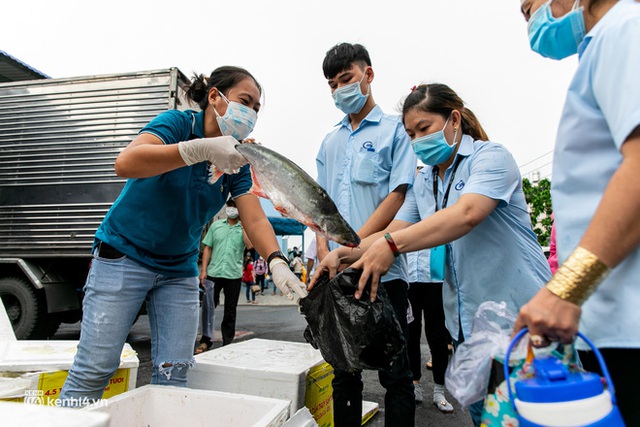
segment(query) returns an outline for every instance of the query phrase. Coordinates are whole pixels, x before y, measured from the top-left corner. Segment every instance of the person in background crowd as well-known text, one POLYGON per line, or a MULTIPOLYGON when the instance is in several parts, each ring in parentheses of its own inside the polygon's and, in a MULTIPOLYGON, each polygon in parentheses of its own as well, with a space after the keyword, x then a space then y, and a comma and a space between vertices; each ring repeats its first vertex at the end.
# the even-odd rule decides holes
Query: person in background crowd
POLYGON ((149 314, 153 360, 152 384, 186 386, 188 369, 193 365, 193 348, 198 326, 198 258, 203 228, 223 206, 230 194, 236 200, 248 234, 260 253, 269 257, 274 278, 280 286, 304 294, 296 277, 275 258, 280 254, 275 234, 256 197, 248 193, 252 183, 246 159, 235 150, 236 141, 246 139, 253 129, 261 103, 261 87, 249 72, 239 67, 223 66, 214 70, 208 78, 196 76, 187 91, 188 99, 198 104, 201 110, 170 110, 161 113, 149 122, 118 156, 115 163, 115 173, 128 181, 97 230, 92 251, 94 256, 84 290, 82 331, 74 361, 60 394, 61 406, 77 406, 82 401, 89 403, 101 398, 105 388, 120 364, 121 351, 134 320, 144 301, 149 314), (208 184, 210 163, 226 174, 214 184, 208 184))
MULTIPOLYGON (((543 56, 560 60, 578 53, 579 63, 568 91, 558 130, 553 163, 552 197, 557 228, 557 249, 560 266, 551 280, 521 310, 514 331, 527 327, 539 346, 548 345, 551 341, 572 342, 578 329, 592 340, 602 353, 612 377, 619 407, 626 424, 630 426, 640 426, 640 408, 637 389, 640 382, 640 309, 640 287, 637 282, 640 275, 640 188, 637 177, 640 165, 640 2, 635 0, 558 0, 551 2, 527 0, 520 3, 527 22, 531 48, 543 56)), ((592 351, 581 351, 580 358, 586 370, 599 372, 599 366, 592 351)), ((583 350, 588 348, 579 340, 575 346, 583 350)))
POLYGON ((555 273, 558 267, 556 236, 555 223, 554 216, 552 213, 551 218, 553 220, 552 227, 550 235, 550 242, 549 255, 548 260, 552 274, 556 274, 555 273))
POLYGON ((449 353, 448 345, 452 341, 445 324, 445 317, 443 308, 442 291, 443 286, 442 277, 432 277, 430 266, 430 249, 424 249, 419 251, 411 252, 407 254, 410 281, 408 294, 414 319, 408 326, 408 350, 410 365, 413 376, 415 398, 417 403, 421 403, 423 399, 423 393, 420 381, 422 377, 422 356, 420 347, 422 332, 422 320, 424 316, 424 330, 431 354, 434 385, 432 401, 439 410, 444 413, 450 413, 454 410, 452 405, 445 398, 445 373, 448 365, 449 353))
POLYGON ((264 295, 264 289, 268 287, 265 286, 265 276, 267 272, 267 264, 265 260, 260 256, 255 262, 254 260, 253 268, 254 266, 256 284, 260 286, 261 291, 261 295, 264 295))
MULTIPOLYGON (((336 249, 323 260, 316 270, 334 275, 341 264, 351 264, 355 268, 363 270, 355 297, 359 299, 367 282, 371 279, 371 299, 375 299, 379 281, 401 254, 430 248, 430 271, 444 271, 443 304, 447 328, 457 346, 471 336, 473 319, 480 304, 485 301, 506 302, 506 307, 515 312, 531 298, 551 275, 548 264, 532 227, 522 187, 522 182, 518 167, 511 154, 502 145, 487 141, 487 136, 476 117, 453 90, 444 84, 434 83, 415 86, 403 103, 403 122, 415 153, 427 167, 420 170, 393 222, 384 230, 363 240, 358 251, 345 248, 336 249)), ((474 425, 479 426, 484 401, 479 401, 469 407, 474 425)))
POLYGON ((317 264, 317 245, 315 235, 314 235, 305 252, 305 257, 307 261, 306 266, 307 274, 307 278, 306 283, 309 283, 311 277, 313 273, 313 269, 316 262, 317 264))
MULTIPOLYGON (((417 159, 411 151, 409 140, 398 117, 385 114, 373 99, 372 88, 374 73, 368 51, 360 44, 341 43, 331 48, 326 54, 323 64, 323 73, 328 82, 335 104, 345 115, 337 127, 326 136, 317 155, 318 182, 335 202, 340 213, 360 237, 365 237, 386 227, 402 204, 407 187, 413 182, 417 159)), ((394 427, 413 426, 415 419, 414 389, 406 349, 391 369, 379 371, 380 384, 385 388, 385 425, 394 427)), ((363 384, 360 372, 352 373, 336 370, 333 382, 334 422, 336 427, 361 426, 363 384)), ((391 303, 405 333, 408 304, 407 292, 408 282, 406 260, 404 256, 399 258, 392 269, 383 279, 391 303)), ((316 235, 318 254, 320 260, 332 249, 338 247, 332 241, 330 245, 324 237, 316 235)))
MULTIPOLYGON (((243 229, 234 199, 228 199, 226 210, 227 218, 216 221, 211 225, 202 241, 203 245, 202 260, 200 278, 201 282, 208 280, 214 283, 214 308, 219 305, 220 293, 224 292, 225 301, 223 318, 221 326, 223 345, 231 344, 235 335, 235 329, 238 301, 241 288, 241 280, 243 273, 243 259, 245 248, 250 249, 252 245, 243 229)), ((205 335, 204 329, 199 345, 196 349, 196 354, 209 350, 212 345, 212 336, 205 335)), ((214 310, 203 307, 203 312, 214 310)), ((203 303, 210 299, 205 297, 203 303)))
POLYGON ((242 277, 241 279, 246 288, 246 295, 247 303, 257 304, 256 297, 255 293, 252 288, 255 284, 255 272, 253 266, 250 255, 246 255, 244 260, 243 267, 242 277))
POLYGON ((292 254, 293 257, 291 262, 291 266, 295 275, 300 279, 301 279, 302 274, 303 262, 300 254, 297 250, 297 248, 294 248, 294 250, 292 254))

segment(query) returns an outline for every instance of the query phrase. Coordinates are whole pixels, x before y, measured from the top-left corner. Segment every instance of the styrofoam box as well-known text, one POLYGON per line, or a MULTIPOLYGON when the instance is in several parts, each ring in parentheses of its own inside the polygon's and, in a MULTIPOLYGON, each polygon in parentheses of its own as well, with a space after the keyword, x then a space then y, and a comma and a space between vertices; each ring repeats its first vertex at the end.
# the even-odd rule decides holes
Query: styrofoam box
MULTIPOLYGON (((78 341, 35 341, 8 341, 0 342, 0 373, 27 373, 22 376, 32 382, 31 389, 35 390, 44 388, 58 394, 66 376, 66 372, 71 368, 75 354, 77 350, 78 341)), ((129 378, 125 384, 115 384, 112 386, 120 391, 131 390, 135 388, 139 364, 139 360, 135 352, 129 344, 125 344, 121 356, 121 362, 119 367, 121 374, 117 379, 129 378)))
POLYGON ((105 401, 103 405, 85 408, 85 410, 110 413, 112 427, 137 427, 142 426, 165 427, 185 426, 194 427, 204 426, 231 427, 279 427, 289 418, 289 401, 206 390, 197 390, 172 386, 146 385, 136 389, 120 394, 105 401))
POLYGON ((252 339, 246 341, 229 345, 197 355, 195 364, 188 377, 188 387, 196 389, 212 390, 291 400, 290 412, 291 416, 305 404, 306 375, 309 369, 324 362, 320 352, 308 344, 274 340, 252 339))
POLYGON ((110 427, 110 414, 97 412, 93 413, 66 408, 53 407, 6 402, 0 402, 0 412, 2 419, 2 425, 8 427, 110 427))

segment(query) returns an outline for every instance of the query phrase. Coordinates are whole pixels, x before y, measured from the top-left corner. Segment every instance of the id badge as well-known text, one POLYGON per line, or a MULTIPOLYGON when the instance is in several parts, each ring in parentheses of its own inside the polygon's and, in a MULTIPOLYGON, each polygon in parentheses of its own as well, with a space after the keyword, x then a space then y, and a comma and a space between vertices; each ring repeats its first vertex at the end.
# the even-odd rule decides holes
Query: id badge
POLYGON ((430 272, 432 281, 444 281, 444 275, 446 259, 446 245, 441 245, 430 249, 430 272))

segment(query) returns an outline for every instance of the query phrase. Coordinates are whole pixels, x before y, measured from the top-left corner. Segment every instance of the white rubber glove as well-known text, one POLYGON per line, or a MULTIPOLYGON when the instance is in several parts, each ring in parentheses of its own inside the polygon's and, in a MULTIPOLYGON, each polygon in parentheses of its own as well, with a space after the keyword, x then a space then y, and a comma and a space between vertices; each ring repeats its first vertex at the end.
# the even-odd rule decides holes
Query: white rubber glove
POLYGON ((293 299, 292 289, 301 298, 305 298, 308 294, 303 283, 293 274, 285 261, 279 258, 274 258, 269 264, 272 280, 277 287, 291 300, 293 299))
POLYGON ((248 163, 247 159, 238 152, 234 147, 239 144, 237 140, 230 136, 221 136, 222 137, 196 139, 187 141, 182 141, 178 143, 179 151, 182 158, 187 165, 191 165, 202 162, 207 161, 211 162, 218 170, 229 174, 236 173, 238 169, 248 163))

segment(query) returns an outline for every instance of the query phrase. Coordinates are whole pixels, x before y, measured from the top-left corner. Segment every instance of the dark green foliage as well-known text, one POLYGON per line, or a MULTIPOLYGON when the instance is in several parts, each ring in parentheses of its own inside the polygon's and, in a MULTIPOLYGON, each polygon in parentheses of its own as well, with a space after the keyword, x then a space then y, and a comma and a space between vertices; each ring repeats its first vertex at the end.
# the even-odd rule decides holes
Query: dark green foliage
POLYGON ((530 216, 534 231, 538 238, 539 243, 543 246, 549 246, 549 242, 550 234, 553 222, 551 218, 552 211, 551 195, 550 191, 551 183, 548 179, 542 179, 535 185, 530 182, 527 178, 523 178, 523 190, 525 198, 530 210, 530 216))

